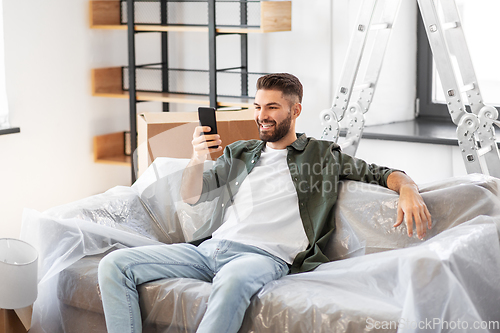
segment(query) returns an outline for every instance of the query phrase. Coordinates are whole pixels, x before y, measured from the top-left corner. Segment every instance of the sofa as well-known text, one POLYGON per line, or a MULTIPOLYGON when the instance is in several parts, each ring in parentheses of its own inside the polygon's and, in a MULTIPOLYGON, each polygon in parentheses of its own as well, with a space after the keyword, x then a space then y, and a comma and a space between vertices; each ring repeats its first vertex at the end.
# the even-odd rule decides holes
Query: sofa
MULTIPOLYGON (((330 240, 326 252, 331 262, 322 265, 312 272, 290 275, 266 285, 254 296, 245 316, 240 332, 294 332, 421 332, 423 327, 430 332, 440 332, 461 324, 476 328, 474 332, 492 332, 496 330, 482 323, 500 323, 500 250, 499 240, 500 220, 500 179, 475 174, 420 185, 422 195, 433 217, 433 226, 424 240, 408 237, 404 224, 394 229, 398 196, 395 192, 379 186, 343 180, 335 210, 337 228, 330 240)), ((103 193, 40 213, 29 208, 24 211, 21 238, 33 244, 39 251, 39 296, 34 305, 31 332, 57 333, 62 332, 106 332, 97 276, 98 262, 104 255, 119 248, 191 241, 195 233, 211 214, 217 199, 194 206, 183 203, 179 195, 180 179, 188 159, 158 158, 131 187, 118 186, 103 193)), ((139 286, 140 302, 145 332, 194 332, 204 313, 211 287, 210 283, 189 279, 163 279, 139 286)), ((204 167, 211 167, 210 160, 204 167)))

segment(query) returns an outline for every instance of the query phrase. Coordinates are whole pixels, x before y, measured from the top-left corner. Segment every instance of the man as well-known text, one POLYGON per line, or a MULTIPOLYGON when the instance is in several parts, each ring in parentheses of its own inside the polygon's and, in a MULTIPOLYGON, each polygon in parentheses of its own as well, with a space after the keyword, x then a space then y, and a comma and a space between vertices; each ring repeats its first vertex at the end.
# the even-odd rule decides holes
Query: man
POLYGON ((195 129, 192 142, 194 154, 183 174, 181 194, 184 201, 191 204, 218 198, 217 205, 207 230, 213 236, 199 245, 183 244, 152 246, 114 251, 103 259, 99 267, 99 278, 108 332, 140 332, 141 320, 136 285, 153 280, 172 277, 187 277, 212 282, 212 290, 206 311, 197 332, 225 333, 238 331, 251 298, 262 286, 289 273, 308 271, 329 260, 322 252, 335 228, 333 207, 337 199, 338 181, 348 179, 380 184, 398 192, 400 196, 395 227, 405 220, 409 237, 413 235, 413 220, 419 239, 425 237, 426 228, 431 228, 431 217, 415 183, 405 173, 365 162, 342 153, 338 145, 295 134, 295 123, 302 110, 302 85, 295 76, 288 74, 271 74, 258 79, 255 101, 255 120, 259 129, 260 140, 239 141, 229 145, 210 171, 203 173, 203 165, 209 153, 219 151, 222 142, 219 135, 202 135, 211 128, 199 126, 195 129))

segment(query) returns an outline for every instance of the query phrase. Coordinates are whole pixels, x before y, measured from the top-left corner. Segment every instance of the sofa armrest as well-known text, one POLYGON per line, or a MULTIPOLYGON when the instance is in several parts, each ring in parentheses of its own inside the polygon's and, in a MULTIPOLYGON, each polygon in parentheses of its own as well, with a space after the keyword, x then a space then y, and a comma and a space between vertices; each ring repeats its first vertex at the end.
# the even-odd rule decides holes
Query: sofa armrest
MULTIPOLYGON (((397 217, 398 194, 388 189, 375 185, 351 181, 343 181, 339 190, 339 197, 335 208, 336 230, 333 234, 327 247, 325 253, 330 260, 343 259, 360 256, 366 254, 413 246, 424 242, 417 238, 416 232, 412 238, 407 236, 405 223, 396 228, 392 227, 397 217)), ((427 231, 427 235, 424 241, 432 238, 441 232, 468 221, 480 215, 495 216, 500 214, 500 198, 499 194, 500 180, 483 175, 475 174, 442 180, 420 186, 420 191, 432 216, 433 228, 427 231)))
POLYGON ((44 212, 44 215, 60 220, 73 219, 89 222, 138 235, 154 240, 166 243, 170 243, 165 231, 160 226, 155 218, 144 204, 135 189, 129 187, 117 186, 101 194, 96 195, 74 202, 52 208, 44 212))

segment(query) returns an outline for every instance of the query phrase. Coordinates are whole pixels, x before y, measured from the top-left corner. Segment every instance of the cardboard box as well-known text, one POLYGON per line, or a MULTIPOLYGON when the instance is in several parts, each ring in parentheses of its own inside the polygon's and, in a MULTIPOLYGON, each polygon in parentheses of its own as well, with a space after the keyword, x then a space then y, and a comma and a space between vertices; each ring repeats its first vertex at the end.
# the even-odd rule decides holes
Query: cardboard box
MULTIPOLYGON (((143 113, 138 115, 137 127, 138 133, 138 162, 139 176, 143 173, 156 157, 190 158, 192 154, 192 147, 191 142, 194 129, 199 124, 197 112, 157 112, 153 113, 143 113)), ((259 139, 258 129, 254 119, 253 110, 245 110, 241 111, 216 111, 218 133, 220 134, 223 147, 238 140, 259 139)), ((221 155, 222 151, 217 154, 211 154, 211 159, 215 159, 221 155)))

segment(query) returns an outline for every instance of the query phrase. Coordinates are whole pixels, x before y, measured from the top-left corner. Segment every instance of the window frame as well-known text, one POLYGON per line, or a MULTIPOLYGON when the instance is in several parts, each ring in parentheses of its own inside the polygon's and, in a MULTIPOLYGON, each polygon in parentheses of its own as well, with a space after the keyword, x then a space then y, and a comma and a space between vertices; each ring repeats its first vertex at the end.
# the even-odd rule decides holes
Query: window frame
POLYGON ((6 123, 7 127, 5 127, 5 124, 0 124, 0 135, 10 134, 15 133, 20 133, 20 127, 12 127, 9 122, 9 112, 7 100, 7 96, 5 80, 6 80, 5 76, 5 60, 4 53, 5 55, 4 40, 4 25, 3 19, 4 15, 3 6, 3 0, 0 0, 0 50, 3 54, 0 55, 0 64, 1 68, 0 73, 0 78, 1 82, 0 86, 3 91, 0 92, 0 107, 6 107, 6 114, 5 112, 7 122, 6 123))
POLYGON ((438 103, 433 102, 433 56, 420 12, 418 8, 417 15, 417 96, 417 117, 434 118, 441 120, 448 119, 452 121, 446 104, 438 103))
POLYGON ((0 129, 0 135, 11 134, 16 133, 20 133, 20 128, 18 127, 8 127, 10 128, 6 128, 0 129))

